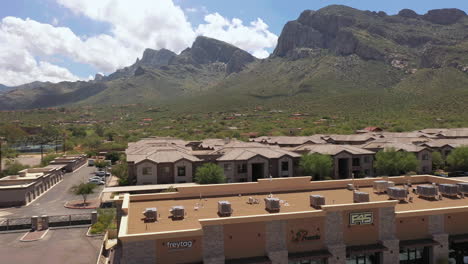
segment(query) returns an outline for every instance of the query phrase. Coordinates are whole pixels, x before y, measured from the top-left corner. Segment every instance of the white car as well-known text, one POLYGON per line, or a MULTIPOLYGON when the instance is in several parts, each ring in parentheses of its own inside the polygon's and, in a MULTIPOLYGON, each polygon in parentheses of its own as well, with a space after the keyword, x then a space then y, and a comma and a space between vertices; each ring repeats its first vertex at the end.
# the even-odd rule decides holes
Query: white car
POLYGON ((105 183, 105 182, 99 179, 94 178, 90 178, 92 179, 89 179, 89 183, 93 183, 99 185, 104 185, 105 183))

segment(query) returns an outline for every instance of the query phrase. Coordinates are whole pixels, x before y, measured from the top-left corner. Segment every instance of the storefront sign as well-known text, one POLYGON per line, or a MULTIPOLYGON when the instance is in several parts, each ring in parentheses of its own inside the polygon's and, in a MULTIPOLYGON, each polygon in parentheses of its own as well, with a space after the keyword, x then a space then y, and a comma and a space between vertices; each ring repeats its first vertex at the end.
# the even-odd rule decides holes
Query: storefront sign
POLYGON ((363 225, 372 224, 373 222, 373 213, 371 212, 361 212, 357 213, 350 213, 350 225, 363 225))
POLYGON ((301 242, 314 240, 318 240, 320 239, 320 235, 309 235, 307 230, 299 230, 293 235, 292 240, 294 242, 301 242))
POLYGON ((166 246, 170 249, 184 249, 191 248, 193 245, 195 241, 193 240, 189 240, 187 241, 180 241, 170 242, 166 242, 166 246))

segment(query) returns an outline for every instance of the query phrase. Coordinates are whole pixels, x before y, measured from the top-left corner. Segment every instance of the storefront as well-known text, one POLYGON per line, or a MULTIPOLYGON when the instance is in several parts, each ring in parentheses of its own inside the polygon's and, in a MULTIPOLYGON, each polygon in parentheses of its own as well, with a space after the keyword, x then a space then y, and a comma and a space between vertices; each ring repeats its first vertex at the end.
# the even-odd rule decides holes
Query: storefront
POLYGON ((387 251, 387 248, 380 244, 373 244, 371 245, 367 245, 353 246, 347 247, 347 253, 346 264, 380 264, 382 256, 381 257, 382 252, 387 251))
POLYGON ((455 235, 450 237, 449 254, 449 264, 468 264, 468 235, 455 235))
POLYGON ((409 240, 400 242, 400 264, 425 264, 431 262, 431 253, 432 247, 438 245, 438 243, 431 239, 420 239, 418 240, 409 240))
POLYGON ((293 253, 289 253, 288 256, 288 263, 291 264, 325 264, 327 263, 327 259, 333 255, 327 250, 321 250, 319 251, 299 252, 293 253))

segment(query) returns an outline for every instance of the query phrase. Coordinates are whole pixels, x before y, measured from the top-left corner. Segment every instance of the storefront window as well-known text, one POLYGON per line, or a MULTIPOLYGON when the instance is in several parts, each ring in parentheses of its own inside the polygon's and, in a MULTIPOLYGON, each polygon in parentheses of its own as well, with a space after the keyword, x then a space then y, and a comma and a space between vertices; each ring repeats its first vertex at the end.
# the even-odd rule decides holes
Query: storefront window
POLYGON ((325 260, 315 260, 309 259, 311 260, 289 260, 288 264, 325 264, 328 262, 325 260))
POLYGON ((400 264, 419 264, 428 263, 429 259, 428 255, 429 249, 428 247, 424 248, 414 248, 404 249, 400 250, 400 264))
POLYGON ((377 252, 376 254, 366 255, 360 255, 348 257, 346 261, 346 264, 379 264, 380 260, 379 254, 377 252))

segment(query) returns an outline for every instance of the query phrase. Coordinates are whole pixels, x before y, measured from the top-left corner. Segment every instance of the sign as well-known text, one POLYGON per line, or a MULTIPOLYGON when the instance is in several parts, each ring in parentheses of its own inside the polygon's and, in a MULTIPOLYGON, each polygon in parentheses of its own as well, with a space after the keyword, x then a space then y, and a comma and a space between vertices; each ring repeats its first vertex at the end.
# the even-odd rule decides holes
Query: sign
POLYGON ((299 230, 293 235, 292 240, 294 242, 301 242, 314 240, 318 240, 320 239, 320 235, 311 235, 310 237, 307 230, 299 230))
POLYGON ((186 240, 188 241, 184 241, 166 242, 166 244, 167 248, 172 249, 187 249, 192 247, 195 241, 196 240, 186 240))
POLYGON ((365 225, 372 224, 373 222, 373 213, 371 212, 359 212, 357 213, 350 213, 349 217, 350 225, 365 225))

